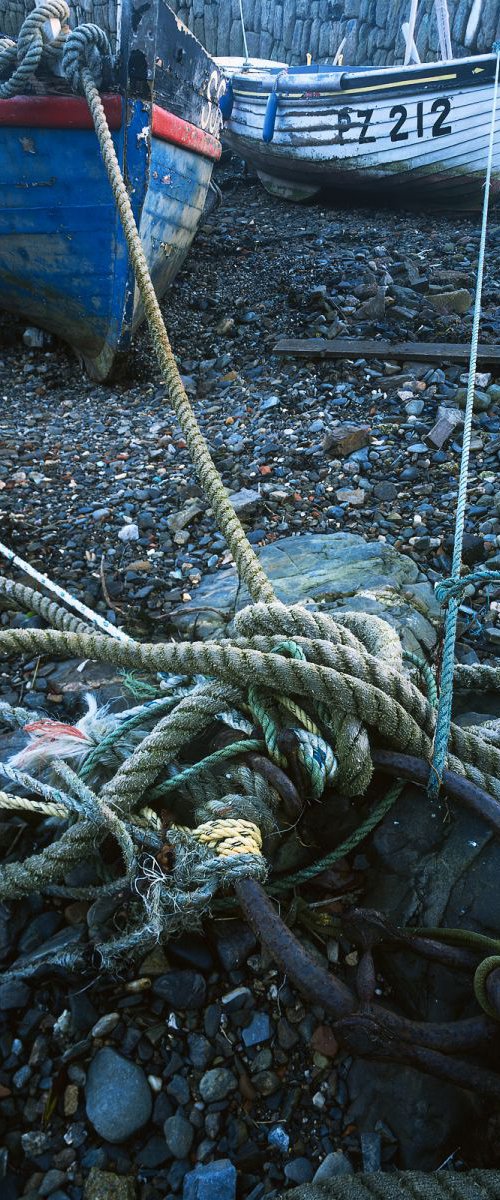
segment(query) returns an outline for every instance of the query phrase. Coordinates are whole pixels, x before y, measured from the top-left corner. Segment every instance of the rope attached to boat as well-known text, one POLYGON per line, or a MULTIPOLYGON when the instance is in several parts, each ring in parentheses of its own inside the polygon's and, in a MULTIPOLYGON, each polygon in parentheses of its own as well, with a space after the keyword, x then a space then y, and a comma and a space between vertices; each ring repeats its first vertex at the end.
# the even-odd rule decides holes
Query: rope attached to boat
POLYGON ((473 320, 463 438, 457 504, 450 586, 445 585, 448 589, 448 599, 445 622, 440 691, 433 757, 433 772, 430 777, 428 791, 431 799, 436 799, 440 789, 442 776, 446 762, 452 713, 455 648, 458 614, 463 583, 461 578, 463 542, 475 389, 475 379, 479 336, 490 191, 495 139, 500 69, 500 43, 494 43, 493 50, 496 55, 495 75, 486 172, 473 320))
MULTIPOLYGON (((298 772, 303 792, 317 798, 333 783, 347 797, 364 795, 372 774, 369 736, 384 745, 430 758, 435 725, 435 709, 404 670, 399 637, 383 620, 357 613, 324 614, 278 603, 272 586, 245 534, 203 438, 179 374, 150 277, 93 73, 97 53, 108 53, 104 35, 85 25, 64 38, 63 68, 74 90, 82 89, 89 104, 167 392, 179 422, 209 502, 253 603, 234 618, 234 636, 205 643, 145 644, 107 639, 53 605, 37 607, 58 629, 15 629, 0 634, 0 659, 19 654, 83 657, 146 673, 157 679, 160 671, 188 681, 162 715, 151 705, 152 726, 130 750, 98 792, 65 762, 50 759, 57 788, 3 764, 3 773, 53 804, 79 817, 55 842, 23 862, 8 863, 0 872, 0 896, 11 898, 44 888, 59 888, 71 866, 88 858, 109 833, 116 839, 124 863, 123 875, 88 893, 121 897, 128 889, 142 904, 141 913, 124 933, 97 947, 106 966, 126 954, 141 953, 161 936, 197 923, 218 890, 241 878, 264 878, 268 870, 262 851, 262 829, 278 835, 287 824, 278 816, 291 785, 279 764, 298 772), (216 722, 231 725, 233 709, 259 722, 269 757, 264 778, 243 763, 233 769, 230 781, 211 770, 205 778, 184 780, 177 799, 189 809, 190 828, 172 821, 162 826, 149 804, 155 787, 164 788, 176 758, 216 722)), ((452 725, 450 765, 500 801, 500 750, 484 736, 452 725)), ((349 841, 332 854, 346 853, 385 813, 396 798, 393 791, 349 841)), ((108 750, 120 749, 120 738, 104 735, 108 750)), ((500 688, 500 672, 489 669, 488 681, 500 688)), ((71 963, 82 963, 83 951, 75 950, 71 963)), ((305 872, 287 882, 302 883, 305 872)))

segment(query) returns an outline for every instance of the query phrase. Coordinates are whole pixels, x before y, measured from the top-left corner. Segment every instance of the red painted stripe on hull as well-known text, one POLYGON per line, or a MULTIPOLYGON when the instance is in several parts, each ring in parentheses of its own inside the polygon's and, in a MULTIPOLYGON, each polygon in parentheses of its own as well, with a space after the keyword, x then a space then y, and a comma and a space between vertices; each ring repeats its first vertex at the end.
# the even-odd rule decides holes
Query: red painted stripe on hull
MULTIPOLYGON (((0 101, 0 126, 63 129, 94 129, 93 123, 86 99, 72 96, 49 96, 32 97, 20 96, 0 101)), ((119 129, 122 123, 122 98, 117 95, 105 95, 102 99, 109 126, 113 131, 119 129)))
POLYGON ((222 146, 217 138, 195 126, 179 118, 157 105, 153 105, 152 120, 152 134, 160 139, 192 151, 215 161, 219 161, 222 151, 222 146))

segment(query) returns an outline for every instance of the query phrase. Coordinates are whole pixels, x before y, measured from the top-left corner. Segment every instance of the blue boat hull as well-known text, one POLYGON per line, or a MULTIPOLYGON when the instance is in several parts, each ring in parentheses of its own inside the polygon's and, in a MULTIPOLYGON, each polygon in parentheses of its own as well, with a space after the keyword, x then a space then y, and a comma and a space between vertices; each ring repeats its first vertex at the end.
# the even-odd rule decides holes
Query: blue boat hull
MULTIPOLYGON (((0 130, 1 161, 0 178, 0 272, 1 306, 64 338, 76 349, 94 379, 107 377, 117 357, 127 352, 133 332, 143 317, 122 229, 93 129, 58 129, 3 126, 0 130)), ((161 296, 177 273, 189 249, 202 214, 213 165, 208 157, 152 135, 151 105, 139 100, 122 103, 126 118, 113 134, 116 153, 125 177, 156 291, 161 296)))

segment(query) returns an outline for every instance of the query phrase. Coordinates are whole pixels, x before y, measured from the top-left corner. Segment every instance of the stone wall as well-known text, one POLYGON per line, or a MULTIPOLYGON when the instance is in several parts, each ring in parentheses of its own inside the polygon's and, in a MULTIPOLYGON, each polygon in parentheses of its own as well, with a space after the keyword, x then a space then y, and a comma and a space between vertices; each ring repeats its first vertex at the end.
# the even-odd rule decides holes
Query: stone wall
MULTIPOLYGON (((389 64, 403 61, 405 47, 400 25, 409 18, 410 0, 298 0, 243 0, 243 10, 250 55, 296 63, 305 60, 308 51, 316 61, 332 60, 341 41, 347 37, 343 61, 352 63, 389 64)), ((244 53, 241 25, 239 0, 169 0, 172 7, 211 53, 219 55, 240 55, 244 53)), ((497 0, 448 0, 453 51, 458 56, 489 51, 495 38, 500 37, 500 7, 497 0)), ((416 30, 417 48, 422 59, 438 55, 438 42, 433 0, 421 0, 416 30)))

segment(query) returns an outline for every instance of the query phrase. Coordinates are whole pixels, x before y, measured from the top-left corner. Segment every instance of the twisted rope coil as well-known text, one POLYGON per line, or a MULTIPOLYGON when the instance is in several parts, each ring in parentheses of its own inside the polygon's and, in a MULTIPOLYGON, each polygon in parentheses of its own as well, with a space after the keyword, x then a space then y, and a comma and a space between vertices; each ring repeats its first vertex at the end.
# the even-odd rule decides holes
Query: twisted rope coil
MULTIPOLYGON (((363 794, 372 773, 368 733, 395 748, 429 756, 435 724, 434 709, 404 673, 398 635, 379 619, 358 614, 337 614, 336 620, 297 606, 290 610, 278 603, 272 587, 241 526, 207 448, 179 376, 140 242, 93 75, 107 50, 99 30, 88 26, 67 37, 62 64, 74 90, 83 90, 91 111, 104 161, 121 219, 163 378, 216 521, 224 533, 241 579, 245 582, 255 603, 236 617, 236 639, 212 643, 153 646, 112 642, 89 631, 84 623, 61 617, 56 607, 42 611, 60 630, 18 630, 0 634, 0 657, 20 653, 75 654, 149 672, 170 671, 189 676, 202 675, 211 682, 196 687, 163 716, 97 795, 64 764, 58 768, 80 819, 57 842, 23 863, 9 863, 0 874, 0 895, 11 897, 63 880, 69 866, 87 856, 107 831, 114 832, 126 866, 126 876, 146 909, 143 921, 99 947, 103 962, 110 963, 125 952, 143 950, 149 940, 198 920, 219 886, 253 872, 260 878, 266 871, 256 822, 212 817, 214 804, 225 804, 233 813, 249 799, 247 793, 224 793, 220 800, 204 795, 194 803, 195 822, 208 812, 211 819, 190 831, 172 827, 168 832, 177 860, 172 878, 168 878, 156 859, 138 865, 134 828, 128 818, 157 784, 159 773, 228 706, 244 707, 252 690, 263 694, 263 709, 272 704, 292 711, 305 724, 298 738, 304 761, 309 755, 330 783, 338 762, 338 786, 348 795, 363 794), (335 756, 323 736, 333 737, 335 756)), ((452 766, 500 797, 500 751, 474 734, 452 726, 452 766)), ((116 880, 108 888, 115 894, 116 880)))
POLYGON ((47 0, 28 14, 21 28, 16 44, 10 39, 0 39, 0 77, 4 77, 4 81, 0 83, 0 99, 9 98, 28 89, 31 80, 44 58, 49 62, 58 59, 68 31, 66 24, 69 17, 69 8, 64 0, 47 0), (61 26, 59 35, 50 42, 44 37, 44 27, 47 21, 58 20, 61 26))

